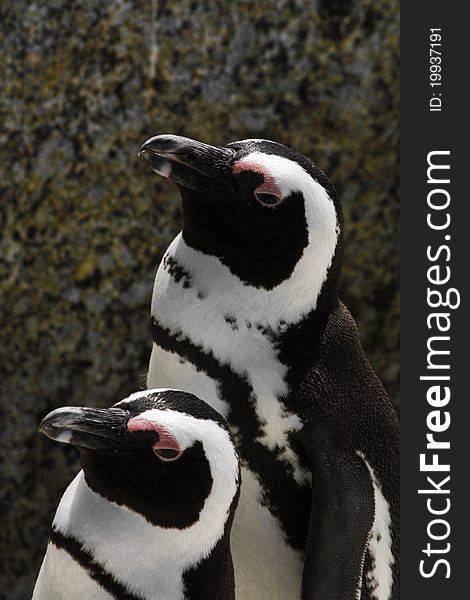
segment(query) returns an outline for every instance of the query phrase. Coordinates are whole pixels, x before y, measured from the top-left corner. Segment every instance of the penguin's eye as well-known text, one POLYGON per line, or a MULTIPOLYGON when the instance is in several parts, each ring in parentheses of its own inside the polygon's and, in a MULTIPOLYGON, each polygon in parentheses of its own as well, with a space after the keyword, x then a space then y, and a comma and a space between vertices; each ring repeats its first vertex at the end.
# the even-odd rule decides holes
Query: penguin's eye
POLYGON ((154 448, 154 452, 159 459, 166 462, 175 461, 181 456, 182 452, 174 448, 154 448))
POLYGON ((275 195, 270 193, 258 192, 255 191, 255 196, 259 203, 264 206, 271 207, 275 207, 281 203, 282 199, 275 195))

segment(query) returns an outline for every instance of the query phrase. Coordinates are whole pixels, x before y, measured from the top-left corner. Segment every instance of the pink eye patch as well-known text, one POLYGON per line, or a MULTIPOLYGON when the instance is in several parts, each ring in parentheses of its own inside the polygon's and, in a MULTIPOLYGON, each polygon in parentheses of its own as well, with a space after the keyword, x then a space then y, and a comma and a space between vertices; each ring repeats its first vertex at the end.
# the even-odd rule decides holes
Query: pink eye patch
POLYGON ((127 425, 128 430, 132 432, 143 431, 154 431, 158 434, 159 439, 152 447, 157 456, 163 460, 173 460, 182 453, 181 447, 175 437, 162 426, 151 420, 137 416, 130 419, 127 425), (174 451, 167 454, 172 457, 164 458, 165 453, 161 451, 174 451))
POLYGON ((271 194, 277 196, 278 198, 282 198, 281 190, 272 176, 266 168, 262 164, 249 160, 250 159, 244 160, 243 158, 233 164, 232 170, 234 174, 239 174, 243 172, 254 172, 263 176, 264 182, 256 188, 255 192, 259 194, 263 193, 266 194, 271 194))

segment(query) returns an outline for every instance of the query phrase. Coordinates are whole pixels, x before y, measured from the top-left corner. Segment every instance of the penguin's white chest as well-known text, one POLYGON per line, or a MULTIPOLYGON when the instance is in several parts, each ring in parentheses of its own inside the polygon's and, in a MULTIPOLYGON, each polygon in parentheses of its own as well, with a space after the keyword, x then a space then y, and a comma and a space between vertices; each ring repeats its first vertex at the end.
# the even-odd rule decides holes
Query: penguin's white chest
POLYGON ((286 543, 285 538, 277 520, 271 514, 267 508, 260 503, 262 489, 254 474, 246 468, 242 468, 242 485, 240 499, 232 527, 231 542, 232 555, 234 563, 236 591, 237 600, 258 600, 265 597, 274 600, 296 600, 300 598, 303 561, 303 554, 290 548, 286 543))

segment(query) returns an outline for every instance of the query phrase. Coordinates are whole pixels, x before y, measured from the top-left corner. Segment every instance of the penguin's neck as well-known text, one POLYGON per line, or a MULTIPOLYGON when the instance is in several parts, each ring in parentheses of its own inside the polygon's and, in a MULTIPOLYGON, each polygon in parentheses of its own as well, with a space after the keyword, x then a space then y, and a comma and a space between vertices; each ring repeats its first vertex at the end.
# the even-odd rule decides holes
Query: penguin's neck
POLYGON ((226 511, 210 505, 216 503, 217 498, 209 497, 197 523, 184 529, 155 527, 141 515, 109 501, 91 489, 82 470, 67 489, 58 508, 52 528, 65 540, 63 548, 67 551, 67 539, 69 551, 80 549, 90 556, 96 567, 117 581, 120 585, 145 599, 158 597, 179 600, 189 597, 199 600, 208 597, 202 584, 209 575, 214 578, 213 585, 222 585, 222 580, 230 577, 231 561, 229 542, 229 529, 226 511), (135 562, 129 557, 136 557, 135 562))
POLYGON ((262 338, 276 340, 290 327, 296 325, 307 319, 321 323, 327 308, 324 301, 321 307, 316 306, 323 296, 322 292, 332 260, 330 251, 322 253, 313 242, 307 246, 289 277, 274 288, 269 290, 244 283, 216 256, 206 254, 188 245, 180 233, 175 239, 166 252, 158 270, 152 300, 152 315, 162 326, 174 331, 189 332, 196 329, 207 331, 207 321, 217 322, 217 330, 220 338, 224 338, 224 331, 236 332, 239 339, 244 338, 244 343, 262 338))

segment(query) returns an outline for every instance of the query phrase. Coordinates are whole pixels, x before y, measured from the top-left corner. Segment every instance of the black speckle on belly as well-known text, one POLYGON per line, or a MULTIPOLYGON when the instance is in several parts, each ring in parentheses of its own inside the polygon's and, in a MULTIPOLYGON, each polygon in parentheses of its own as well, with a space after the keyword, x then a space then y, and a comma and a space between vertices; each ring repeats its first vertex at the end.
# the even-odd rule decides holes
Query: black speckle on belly
POLYGON ((172 255, 166 254, 163 259, 163 265, 164 269, 173 279, 177 283, 183 282, 182 283, 184 289, 188 289, 192 287, 192 283, 190 274, 186 270, 172 255))
POLYGON ((231 327, 232 331, 236 331, 240 328, 238 326, 236 317, 232 315, 224 315, 224 321, 231 327))

